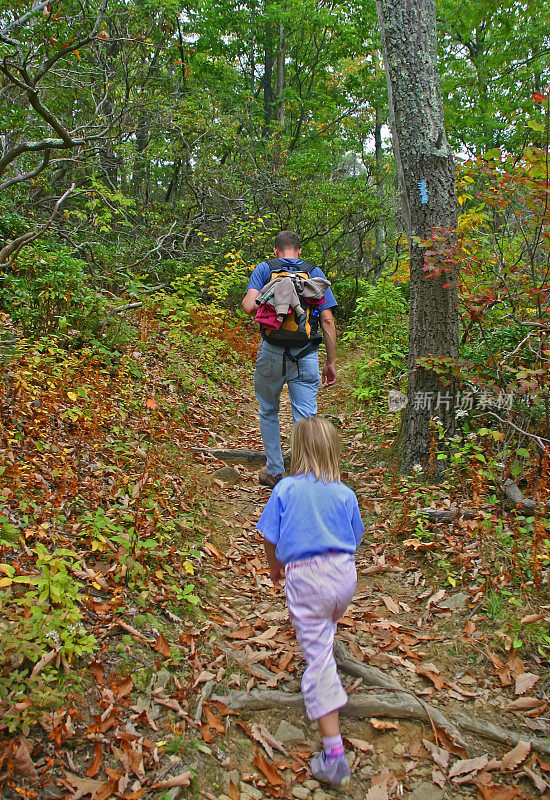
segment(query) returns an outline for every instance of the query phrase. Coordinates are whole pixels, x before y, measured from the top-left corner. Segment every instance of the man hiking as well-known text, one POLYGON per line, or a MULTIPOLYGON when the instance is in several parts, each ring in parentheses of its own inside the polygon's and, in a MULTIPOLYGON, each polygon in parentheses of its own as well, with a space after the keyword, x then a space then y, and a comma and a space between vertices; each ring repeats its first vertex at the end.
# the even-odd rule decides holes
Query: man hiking
POLYGON ((301 259, 301 244, 297 234, 290 231, 283 231, 277 234, 274 244, 275 259, 259 263, 252 272, 242 304, 243 310, 260 321, 262 337, 255 366, 254 381, 255 393, 259 403, 260 428, 266 456, 266 465, 259 473, 259 483, 273 488, 284 474, 279 419, 280 395, 285 382, 288 386, 294 423, 300 418, 316 416, 317 410, 317 395, 320 382, 318 352, 319 345, 324 338, 326 353, 326 362, 322 372, 322 387, 332 386, 336 380, 335 354, 336 332, 332 310, 338 304, 321 269, 301 259))

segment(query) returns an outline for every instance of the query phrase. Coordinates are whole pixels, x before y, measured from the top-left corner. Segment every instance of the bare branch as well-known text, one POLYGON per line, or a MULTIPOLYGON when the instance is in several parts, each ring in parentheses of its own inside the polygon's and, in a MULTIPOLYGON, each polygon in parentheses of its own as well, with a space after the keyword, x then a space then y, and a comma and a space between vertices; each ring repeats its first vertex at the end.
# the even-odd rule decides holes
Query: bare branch
POLYGON ((30 19, 34 17, 42 11, 46 7, 52 4, 52 0, 42 0, 44 1, 36 5, 28 12, 0 30, 0 36, 4 36, 25 24, 30 19))
POLYGON ((49 162, 51 155, 51 149, 47 149, 44 154, 43 162, 33 170, 23 174, 17 175, 0 185, 0 191, 4 190, 11 186, 24 181, 32 179, 45 169, 49 162))
POLYGON ((92 29, 88 35, 84 38, 71 44, 60 50, 44 62, 41 68, 36 73, 33 83, 36 85, 58 60, 77 50, 82 48, 93 41, 95 39, 105 15, 108 0, 102 0, 98 15, 92 29))
MULTIPOLYGON (((58 149, 69 149, 69 147, 62 139, 45 139, 39 142, 23 142, 17 145, 7 152, 0 161, 0 176, 4 173, 7 167, 17 158, 24 153, 48 151, 58 149)), ((71 147, 81 146, 87 142, 83 139, 73 139, 71 147)))
POLYGON ((65 200, 74 190, 75 186, 74 182, 57 201, 47 222, 39 228, 33 231, 30 231, 20 236, 0 250, 0 264, 5 268, 11 267, 20 250, 44 234, 50 227, 60 207, 65 200), (11 256, 11 260, 7 263, 4 262, 11 256))

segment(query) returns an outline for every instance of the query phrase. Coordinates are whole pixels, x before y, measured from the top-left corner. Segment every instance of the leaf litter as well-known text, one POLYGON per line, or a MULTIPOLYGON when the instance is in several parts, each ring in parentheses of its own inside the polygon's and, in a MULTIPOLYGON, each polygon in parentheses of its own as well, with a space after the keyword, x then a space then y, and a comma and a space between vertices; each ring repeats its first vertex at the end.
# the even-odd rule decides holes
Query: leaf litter
MULTIPOLYGON (((40 724, 46 739, 28 744, 23 738, 7 740, 0 745, 6 791, 14 792, 19 779, 64 787, 71 799, 120 797, 129 800, 197 782, 206 797, 220 795, 208 782, 218 780, 231 800, 241 800, 239 779, 223 782, 229 766, 266 795, 288 796, 293 786, 308 779, 307 761, 319 743, 308 724, 306 747, 278 740, 273 727, 289 714, 273 714, 248 721, 219 700, 210 700, 201 691, 212 681, 219 695, 245 680, 235 669, 245 672, 247 690, 284 686, 291 694, 299 691, 302 660, 286 613, 282 593, 272 587, 254 522, 268 493, 256 487, 255 476, 244 469, 240 485, 209 484, 210 512, 206 512, 200 474, 214 472, 221 464, 212 457, 195 453, 187 494, 198 513, 190 525, 181 519, 182 528, 202 531, 201 559, 184 568, 176 548, 150 576, 150 606, 169 620, 162 630, 137 625, 138 610, 124 588, 125 572, 118 562, 109 566, 86 550, 77 574, 89 589, 83 605, 102 648, 88 664, 89 693, 85 702, 44 714, 40 724), (201 619, 185 618, 168 606, 167 572, 187 578, 200 566, 201 573, 193 577, 203 587, 201 619), (118 629, 131 638, 124 645, 129 660, 158 677, 168 670, 173 679, 150 688, 138 686, 107 646, 118 629), (179 751, 168 760, 165 741, 194 736, 198 753, 192 761, 179 751), (254 747, 246 758, 231 744, 237 724, 254 747), (73 741, 80 741, 79 756, 72 748, 73 741), (64 755, 70 769, 61 769, 64 755), (180 652, 186 660, 182 671, 180 652), (215 591, 207 586, 214 579, 215 591)), ((440 659, 441 642, 449 642, 449 634, 438 623, 450 613, 439 605, 448 595, 424 568, 422 550, 415 546, 398 547, 399 523, 387 521, 393 498, 401 499, 404 482, 369 464, 359 439, 353 447, 353 472, 343 476, 355 487, 367 517, 374 512, 357 560, 360 579, 357 595, 341 625, 340 635, 357 661, 398 673, 402 685, 444 707, 486 694, 486 714, 496 717, 490 706, 491 691, 505 691, 507 714, 542 716, 549 706, 544 697, 533 693, 541 677, 511 650, 506 658, 492 651, 478 612, 456 627, 456 640, 462 647, 470 643, 491 672, 485 680, 475 671, 466 687, 460 684, 469 667, 458 673, 449 660, 440 659)), ((541 793, 548 790, 540 762, 525 741, 500 755, 500 779, 517 783, 495 783, 489 754, 453 761, 452 742, 447 749, 424 738, 411 723, 371 718, 370 723, 343 721, 358 796, 372 800, 389 800, 428 774, 438 786, 456 785, 456 797, 477 795, 485 800, 507 800, 529 796, 527 785, 541 793), (435 765, 430 773, 422 768, 429 753, 435 765), (382 758, 392 767, 377 773, 382 758)), ((183 449, 201 445, 220 422, 219 411, 198 400, 187 412, 186 425, 169 434, 183 449)), ((242 393, 239 428, 234 426, 226 445, 262 449, 254 409, 242 393)), ((474 542, 462 539, 459 525, 445 545, 451 556, 459 553, 466 570, 478 557, 474 542)), ((130 507, 154 478, 152 465, 137 475, 128 495, 120 483, 119 498, 130 507)), ((158 414, 164 403, 159 378, 154 400, 149 396, 143 404, 148 414, 158 414)), ((58 658, 54 648, 43 655, 33 667, 36 678, 58 658)), ((166 475, 172 497, 182 494, 175 463, 166 475)), ((362 418, 350 413, 344 438, 349 440, 362 418)), ((537 623, 541 616, 526 615, 523 624, 537 623)), ((36 477, 45 502, 49 489, 36 477)), ((162 420, 157 435, 167 441, 162 420)), ((343 678, 349 690, 362 687, 343 678)), ((108 461, 108 442, 102 458, 108 461)), ((105 476, 117 473, 107 466, 105 476)), ((480 752, 479 739, 471 747, 480 752)))

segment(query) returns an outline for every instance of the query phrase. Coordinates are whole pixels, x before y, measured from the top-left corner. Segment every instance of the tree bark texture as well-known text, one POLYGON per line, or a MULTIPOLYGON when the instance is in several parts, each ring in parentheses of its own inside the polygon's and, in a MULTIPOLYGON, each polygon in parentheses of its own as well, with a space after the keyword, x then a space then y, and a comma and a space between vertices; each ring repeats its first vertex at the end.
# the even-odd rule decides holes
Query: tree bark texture
POLYGON ((279 38, 277 60, 277 102, 276 119, 284 128, 285 122, 285 102, 284 98, 285 82, 285 36, 284 25, 280 21, 279 28, 279 38))
POLYGON ((458 320, 457 275, 448 271, 441 272, 435 255, 435 274, 428 274, 425 269, 427 248, 424 244, 435 234, 442 234, 451 245, 457 223, 454 163, 450 147, 446 139, 439 78, 437 70, 435 5, 433 0, 377 0, 378 13, 389 96, 390 123, 397 168, 404 225, 407 232, 410 256, 410 309, 408 387, 408 404, 404 411, 400 437, 399 458, 401 471, 407 472, 416 464, 422 464, 435 478, 441 473, 444 461, 436 459, 430 432, 430 417, 435 414, 442 420, 447 436, 455 432, 454 402, 456 389, 454 381, 444 386, 435 372, 418 366, 417 359, 428 356, 457 358, 458 354, 458 320))
MULTIPOLYGON (((377 105, 376 110, 376 117, 374 133, 375 147, 376 183, 376 195, 378 206, 380 213, 384 206, 383 154, 382 139, 382 128, 384 121, 381 110, 377 105)), ((377 217, 375 224, 374 276, 376 281, 381 275, 385 259, 385 236, 384 225, 381 217, 377 217)))

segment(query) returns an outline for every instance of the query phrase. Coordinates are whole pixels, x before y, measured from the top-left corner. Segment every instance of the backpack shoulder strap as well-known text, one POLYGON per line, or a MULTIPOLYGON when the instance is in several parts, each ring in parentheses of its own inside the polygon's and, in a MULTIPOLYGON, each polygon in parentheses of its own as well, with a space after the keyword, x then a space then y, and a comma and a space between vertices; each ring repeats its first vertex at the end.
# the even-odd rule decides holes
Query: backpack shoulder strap
POLYGON ((298 266, 299 271, 308 273, 308 275, 310 274, 312 270, 316 268, 316 265, 311 262, 303 261, 303 263, 299 265, 298 266))
MULTIPOLYGON (((266 261, 272 272, 279 271, 288 270, 290 266, 285 264, 282 260, 277 258, 273 258, 266 261)), ((314 268, 315 269, 316 265, 310 262, 304 261, 298 265, 292 265, 295 271, 303 272, 307 272, 308 276, 314 268)))

